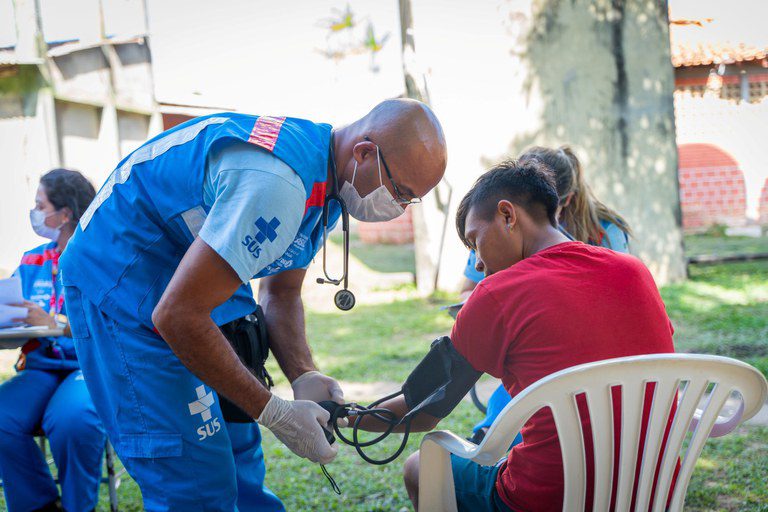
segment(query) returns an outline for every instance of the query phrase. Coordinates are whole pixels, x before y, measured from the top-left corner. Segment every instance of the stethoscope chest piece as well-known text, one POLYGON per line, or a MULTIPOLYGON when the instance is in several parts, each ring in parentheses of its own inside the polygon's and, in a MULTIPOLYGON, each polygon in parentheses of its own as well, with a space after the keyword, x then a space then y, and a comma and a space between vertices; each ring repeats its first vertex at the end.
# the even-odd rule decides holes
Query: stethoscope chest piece
POLYGON ((337 308, 343 311, 347 311, 353 308, 356 302, 355 296, 350 290, 346 289, 342 289, 337 292, 334 297, 334 302, 337 308))

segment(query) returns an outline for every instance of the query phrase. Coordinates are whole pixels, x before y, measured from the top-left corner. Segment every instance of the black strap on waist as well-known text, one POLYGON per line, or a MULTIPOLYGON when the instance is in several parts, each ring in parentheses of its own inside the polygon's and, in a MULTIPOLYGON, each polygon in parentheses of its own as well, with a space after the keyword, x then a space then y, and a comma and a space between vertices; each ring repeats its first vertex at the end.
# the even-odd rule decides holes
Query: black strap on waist
MULTIPOLYGON (((262 308, 258 305, 253 313, 220 326, 221 331, 229 342, 241 361, 262 384, 269 389, 274 385, 271 377, 265 368, 265 364, 269 354, 269 343, 265 318, 262 308)), ((246 412, 224 397, 219 394, 220 404, 225 421, 237 423, 249 423, 255 421, 246 412)))

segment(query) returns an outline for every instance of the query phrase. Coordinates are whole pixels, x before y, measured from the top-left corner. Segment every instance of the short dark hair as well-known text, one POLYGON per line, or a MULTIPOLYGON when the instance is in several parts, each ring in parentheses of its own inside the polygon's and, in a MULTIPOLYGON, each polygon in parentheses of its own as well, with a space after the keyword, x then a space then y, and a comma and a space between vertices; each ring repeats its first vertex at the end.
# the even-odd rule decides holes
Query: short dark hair
POLYGON ((72 212, 72 222, 77 222, 91 203, 95 195, 95 189, 88 179, 78 171, 62 168, 57 168, 48 172, 41 177, 40 182, 44 189, 48 199, 57 210, 67 207, 72 212))
POLYGON ((556 214, 558 205, 558 196, 553 172, 534 159, 524 161, 506 160, 496 165, 480 177, 459 204, 456 217, 456 226, 460 238, 465 245, 470 247, 464 235, 466 219, 470 210, 474 209, 485 219, 491 219, 500 200, 507 200, 521 207, 536 220, 548 221, 553 227, 557 226, 556 214))

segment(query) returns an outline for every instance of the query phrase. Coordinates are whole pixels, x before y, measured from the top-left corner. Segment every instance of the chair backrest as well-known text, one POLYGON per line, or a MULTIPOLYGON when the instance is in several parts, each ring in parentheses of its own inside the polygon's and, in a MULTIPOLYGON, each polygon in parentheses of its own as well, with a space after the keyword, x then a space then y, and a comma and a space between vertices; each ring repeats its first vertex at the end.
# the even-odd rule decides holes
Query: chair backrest
POLYGON ((586 493, 586 460, 581 420, 576 397, 583 394, 588 405, 594 450, 594 511, 609 510, 614 484, 614 428, 613 393, 621 392, 621 422, 616 489, 616 510, 629 511, 636 479, 635 468, 640 457, 639 475, 634 510, 660 512, 665 510, 669 492, 673 492, 669 510, 681 510, 693 468, 706 440, 715 426, 720 425, 718 434, 722 435, 758 412, 768 398, 768 385, 762 374, 748 364, 726 357, 686 354, 664 354, 627 357, 590 363, 566 369, 541 379, 518 394, 501 413, 472 457, 478 463, 491 464, 507 451, 514 437, 533 414, 546 407, 552 411, 560 442, 565 478, 563 510, 584 510, 586 493), (649 383, 655 383, 642 453, 639 452, 644 402, 649 383), (736 413, 740 418, 719 418, 726 400, 737 391, 742 401, 736 413), (674 489, 669 489, 689 427, 693 432, 683 458, 674 489), (666 443, 664 436, 670 413, 675 410, 666 443), (657 487, 652 504, 650 501, 655 481, 657 487))

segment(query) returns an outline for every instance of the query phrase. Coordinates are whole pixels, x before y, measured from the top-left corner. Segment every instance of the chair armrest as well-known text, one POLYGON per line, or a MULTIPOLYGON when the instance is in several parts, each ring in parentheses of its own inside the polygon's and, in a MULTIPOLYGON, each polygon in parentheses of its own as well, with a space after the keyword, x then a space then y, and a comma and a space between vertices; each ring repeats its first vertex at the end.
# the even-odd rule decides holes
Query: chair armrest
POLYGON ((477 446, 468 443, 452 433, 445 431, 435 431, 425 435, 420 446, 419 475, 419 511, 424 512, 457 512, 457 507, 450 454, 467 457, 473 448, 477 450, 477 446))
POLYGON ((481 465, 490 466, 495 465, 509 450, 502 450, 498 452, 483 444, 476 445, 460 437, 449 431, 435 431, 429 433, 425 436, 425 440, 428 439, 438 445, 449 453, 465 459, 469 459, 481 465))
MULTIPOLYGON (((710 438, 721 437, 733 431, 741 422, 745 408, 744 400, 739 398, 739 407, 729 416, 719 416, 715 422, 709 435, 710 438)), ((697 408, 691 421, 689 431, 693 432, 697 427, 702 415, 702 409, 697 408)))
POLYGON ((466 440, 449 431, 440 430, 431 432, 425 435, 424 440, 428 439, 441 447, 450 453, 463 458, 471 459, 479 451, 477 445, 466 440))

